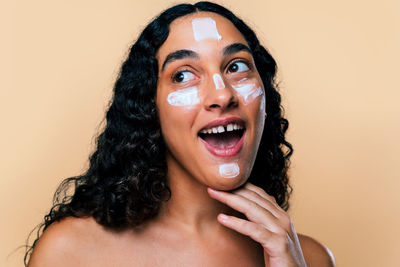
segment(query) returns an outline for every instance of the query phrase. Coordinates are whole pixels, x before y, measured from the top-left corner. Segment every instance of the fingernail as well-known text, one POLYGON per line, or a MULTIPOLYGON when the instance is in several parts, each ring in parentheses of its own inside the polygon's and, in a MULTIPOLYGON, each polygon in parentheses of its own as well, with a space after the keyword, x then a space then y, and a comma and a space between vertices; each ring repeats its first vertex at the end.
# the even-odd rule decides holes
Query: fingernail
POLYGON ((209 187, 208 186, 208 190, 211 192, 218 193, 218 191, 213 189, 209 187))
POLYGON ((225 221, 229 220, 228 219, 228 216, 227 216, 224 214, 219 214, 219 216, 220 220, 225 221))

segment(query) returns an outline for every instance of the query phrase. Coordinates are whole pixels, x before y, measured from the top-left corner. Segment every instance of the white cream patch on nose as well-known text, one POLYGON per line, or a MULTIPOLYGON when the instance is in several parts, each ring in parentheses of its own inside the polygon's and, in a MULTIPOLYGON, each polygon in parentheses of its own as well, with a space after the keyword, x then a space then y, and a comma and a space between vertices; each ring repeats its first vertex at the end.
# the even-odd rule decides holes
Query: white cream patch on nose
POLYGON ((237 163, 226 163, 228 164, 223 164, 219 165, 219 170, 221 177, 226 178, 233 178, 239 175, 240 171, 240 169, 237 163))
POLYGON ((215 74, 213 75, 213 79, 216 89, 217 90, 226 88, 225 87, 225 85, 223 81, 221 76, 219 74, 215 74))
POLYGON ((173 106, 192 106, 198 104, 200 101, 198 97, 198 92, 197 87, 191 87, 189 88, 181 89, 171 93, 168 95, 167 100, 168 103, 173 106))
POLYGON ((195 41, 199 41, 207 39, 212 39, 221 40, 222 36, 219 34, 217 29, 215 20, 211 18, 197 18, 192 20, 192 25, 194 37, 195 41))
POLYGON ((250 84, 236 85, 232 85, 233 88, 237 91, 239 95, 243 97, 245 105, 249 104, 250 103, 263 94, 263 91, 261 87, 255 84, 249 83, 250 84))

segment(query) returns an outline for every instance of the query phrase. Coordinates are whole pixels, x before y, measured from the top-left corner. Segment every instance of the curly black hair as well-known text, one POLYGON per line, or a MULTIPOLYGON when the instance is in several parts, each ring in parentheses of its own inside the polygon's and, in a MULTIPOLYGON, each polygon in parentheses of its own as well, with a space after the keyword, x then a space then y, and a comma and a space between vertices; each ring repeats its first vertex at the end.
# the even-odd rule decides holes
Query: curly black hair
POLYGON ((157 51, 167 38, 169 33, 169 25, 176 19, 197 12, 203 11, 216 13, 230 20, 245 38, 250 48, 265 89, 267 119, 254 166, 249 181, 274 196, 278 204, 286 211, 289 207, 288 199, 292 190, 289 184, 287 172, 290 163, 289 159, 293 151, 291 144, 286 141, 285 134, 288 128, 288 121, 284 118, 280 95, 277 90, 275 78, 277 66, 275 60, 261 44, 253 31, 240 19, 224 7, 210 2, 199 2, 195 4, 179 4, 164 11, 145 28, 131 48, 128 57, 122 65, 120 73, 114 87, 114 94, 106 115, 106 123, 103 131, 96 140, 96 149, 90 157, 89 169, 82 175, 65 179, 55 192, 52 209, 44 218, 44 222, 38 227, 36 240, 28 248, 24 258, 25 265, 41 233, 53 223, 67 217, 92 217, 101 225, 116 230, 139 225, 145 221, 153 218, 158 214, 161 204, 172 196, 167 181, 167 166, 165 156, 166 147, 162 135, 155 102, 158 72, 157 51))

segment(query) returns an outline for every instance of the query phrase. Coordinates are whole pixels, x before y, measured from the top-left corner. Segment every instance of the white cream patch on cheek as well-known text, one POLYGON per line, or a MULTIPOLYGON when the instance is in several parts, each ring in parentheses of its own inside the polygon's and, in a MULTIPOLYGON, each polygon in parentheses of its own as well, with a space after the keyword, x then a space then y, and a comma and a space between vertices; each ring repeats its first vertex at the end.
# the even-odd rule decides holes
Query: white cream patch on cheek
POLYGON ((223 89, 225 88, 225 85, 223 81, 221 76, 219 74, 215 74, 213 75, 213 79, 215 86, 216 90, 223 89))
POLYGON ((257 126, 257 139, 260 139, 261 141, 261 137, 264 130, 265 120, 266 120, 265 105, 265 96, 262 96, 260 103, 260 112, 258 121, 257 126))
POLYGON ((221 40, 222 36, 219 34, 217 29, 215 20, 211 18, 197 18, 192 20, 192 27, 195 41, 199 41, 207 39, 212 39, 221 40))
POLYGON ((200 101, 198 97, 198 92, 197 87, 192 87, 188 88, 177 90, 169 94, 167 98, 167 101, 170 105, 175 106, 184 106, 189 107, 197 104, 201 102, 200 101))
POLYGON ((260 112, 265 115, 264 116, 264 118, 266 114, 265 111, 265 103, 266 99, 265 101, 265 96, 263 96, 260 102, 260 112))
POLYGON ((260 96, 263 95, 263 91, 261 87, 256 84, 250 83, 245 83, 247 84, 232 85, 232 86, 244 100, 245 105, 249 104, 250 103, 260 96))
POLYGON ((240 173, 240 169, 237 163, 226 163, 228 164, 223 164, 219 165, 219 170, 221 177, 226 178, 233 178, 239 175, 240 173))

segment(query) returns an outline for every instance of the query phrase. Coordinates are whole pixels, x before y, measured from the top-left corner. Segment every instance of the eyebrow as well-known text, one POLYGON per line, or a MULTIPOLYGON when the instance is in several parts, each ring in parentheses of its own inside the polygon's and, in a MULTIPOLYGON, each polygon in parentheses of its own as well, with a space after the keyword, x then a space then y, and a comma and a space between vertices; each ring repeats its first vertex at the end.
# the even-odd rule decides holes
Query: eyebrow
POLYGON ((162 66, 161 70, 163 71, 168 63, 170 63, 176 60, 184 59, 185 58, 189 58, 198 59, 199 57, 197 53, 191 50, 178 50, 168 54, 168 55, 162 65, 162 66))
MULTIPOLYGON (((173 62, 174 61, 187 58, 198 59, 199 59, 199 57, 197 53, 191 50, 188 50, 184 49, 182 50, 178 50, 173 52, 169 54, 168 55, 162 65, 161 72, 165 69, 166 65, 173 62)), ((228 56, 241 51, 245 51, 251 54, 253 54, 252 53, 249 47, 241 43, 234 43, 227 46, 223 49, 223 56, 228 56)))
POLYGON ((234 43, 224 48, 223 52, 223 56, 228 56, 241 51, 245 51, 251 54, 252 56, 252 53, 249 47, 241 43, 234 43))

